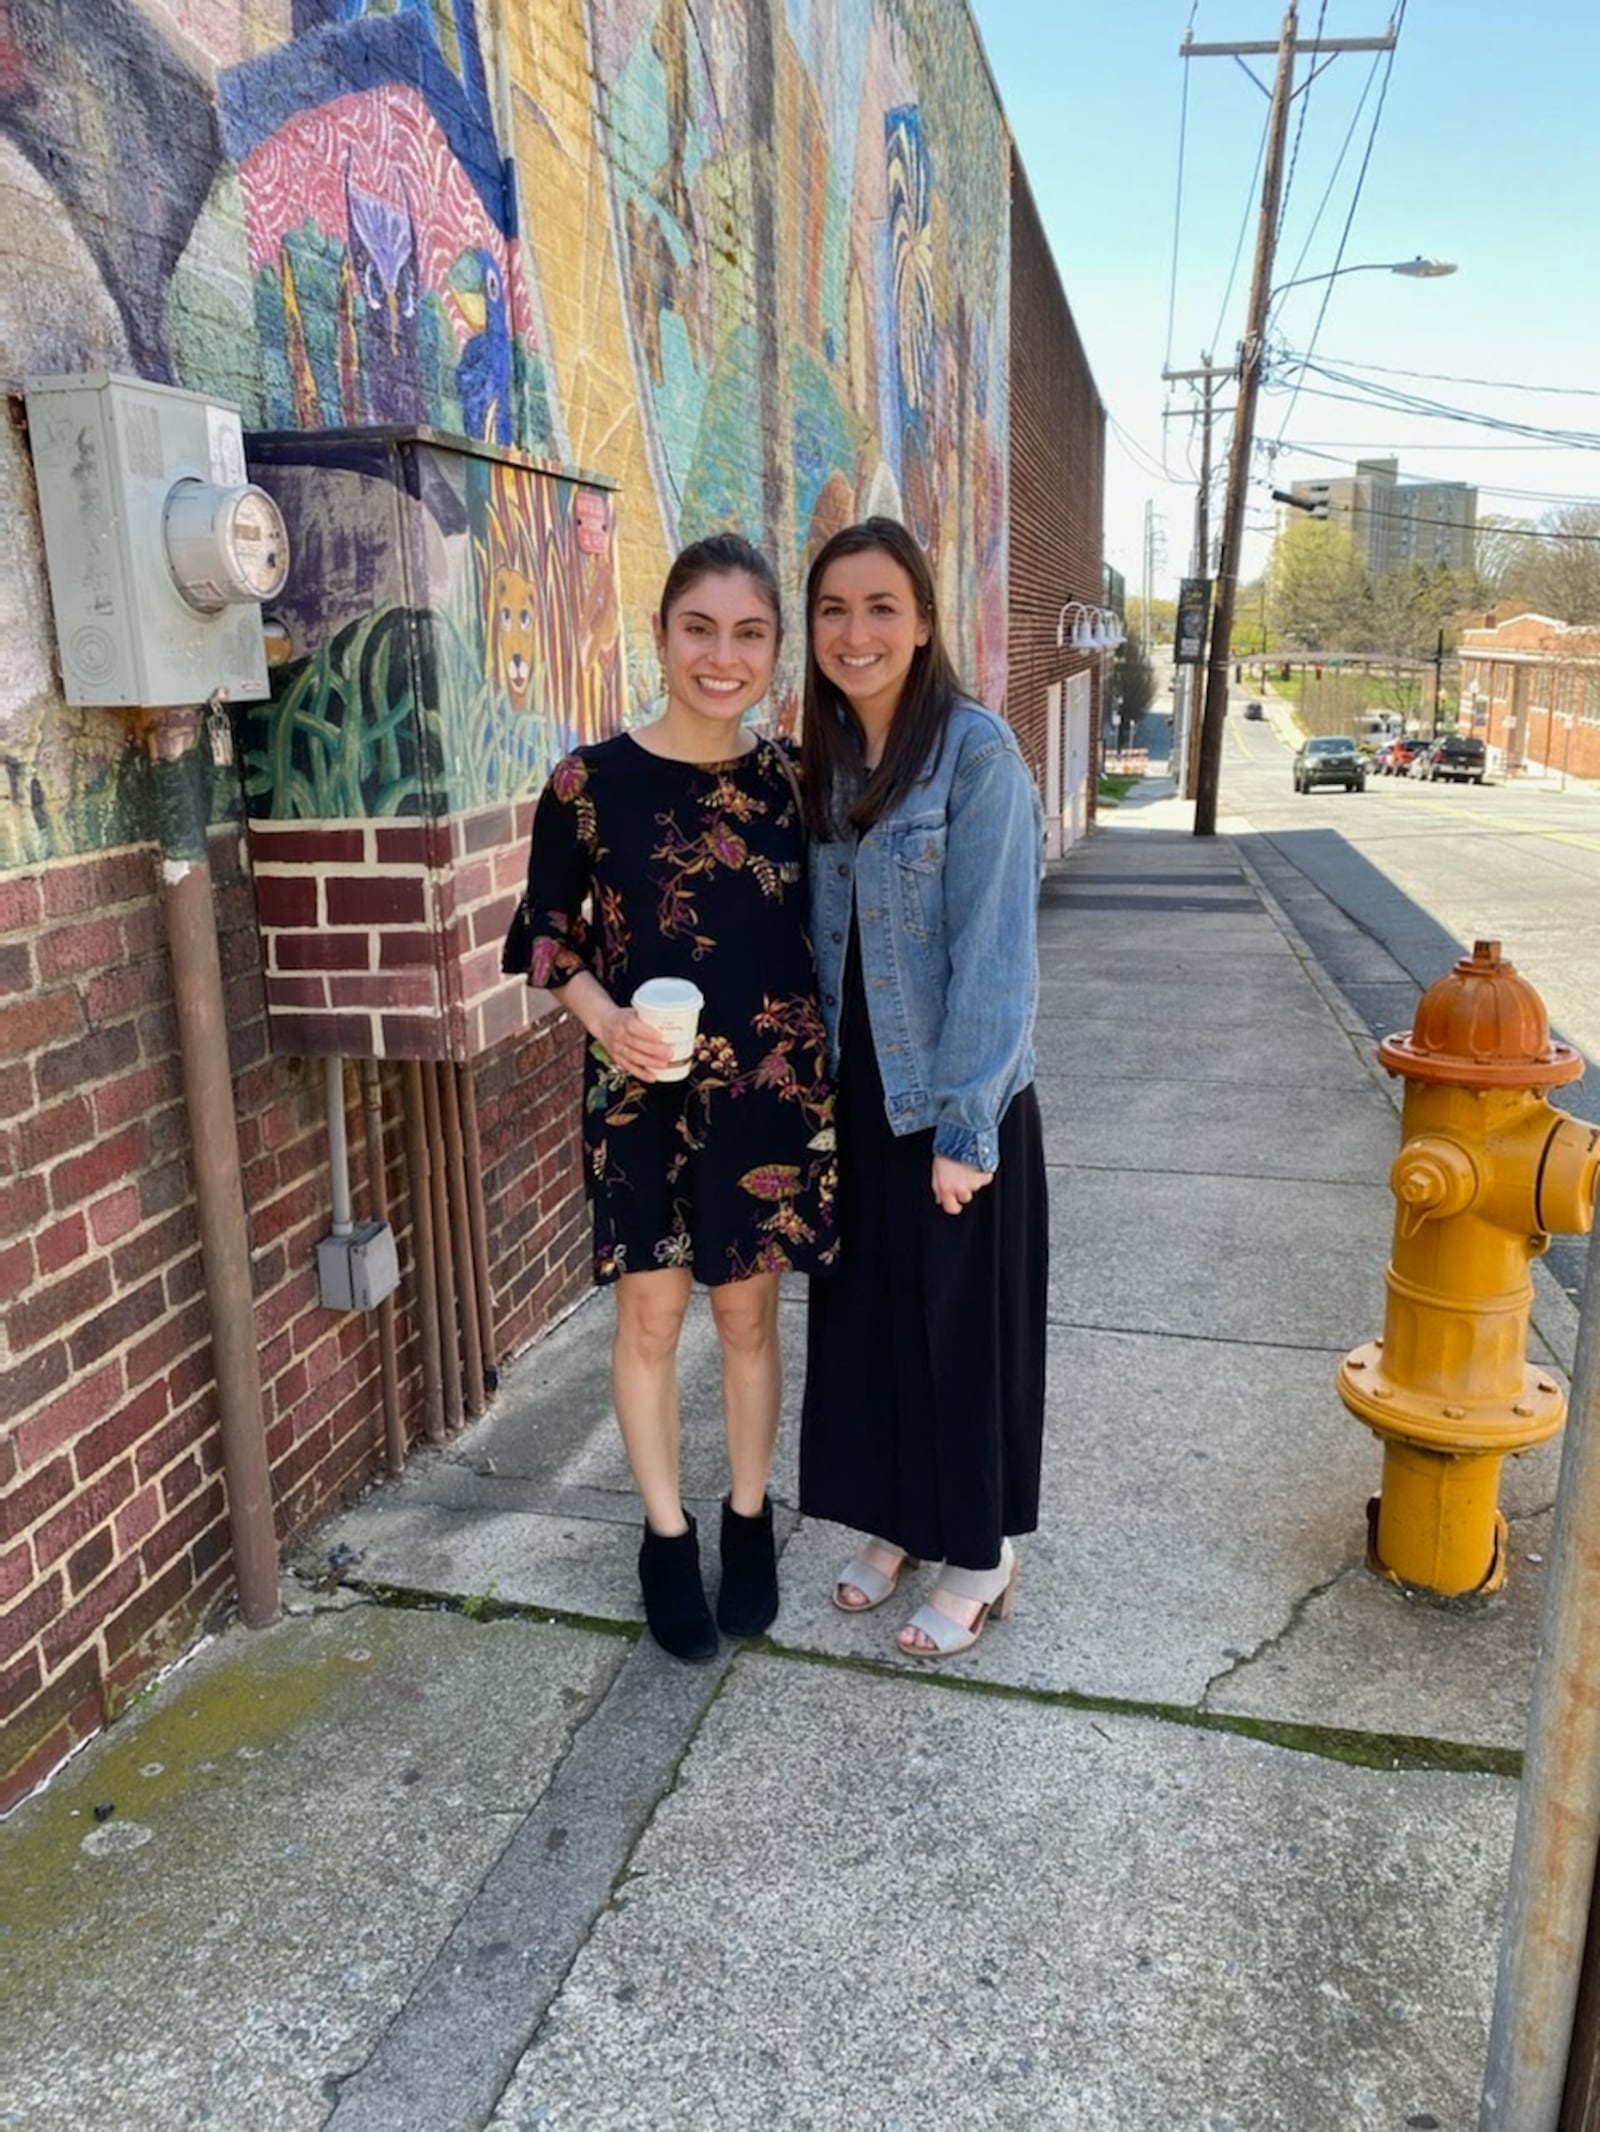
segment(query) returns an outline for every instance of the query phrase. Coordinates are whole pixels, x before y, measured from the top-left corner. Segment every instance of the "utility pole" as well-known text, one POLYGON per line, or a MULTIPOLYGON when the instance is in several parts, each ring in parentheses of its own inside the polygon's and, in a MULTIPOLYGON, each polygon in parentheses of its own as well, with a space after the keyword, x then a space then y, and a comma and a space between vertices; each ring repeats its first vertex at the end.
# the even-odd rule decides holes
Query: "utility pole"
MULTIPOLYGON (((1195 533, 1189 576, 1202 579, 1210 576, 1209 498, 1211 485, 1213 404, 1217 379, 1235 376, 1232 366, 1215 366, 1208 353, 1200 367, 1180 370, 1163 369, 1163 382, 1200 382, 1204 395, 1201 438, 1201 469, 1196 504, 1195 533)), ((1182 775, 1183 797, 1196 798, 1200 752, 1190 716, 1184 716, 1185 744, 1182 751, 1182 775)), ((1177 668, 1174 682, 1181 677, 1184 685, 1184 710, 1187 715, 1192 704, 1198 704, 1197 680, 1200 666, 1177 668)))
POLYGON ((1213 608, 1204 707, 1201 722, 1194 834, 1215 835, 1233 622, 1245 509, 1271 284, 1271 273, 1281 198, 1284 152, 1296 57, 1305 54, 1392 50, 1395 31, 1378 38, 1298 41, 1297 0, 1289 0, 1277 43, 1196 43, 1187 38, 1180 49, 1182 57, 1276 55, 1257 242, 1245 332, 1240 350, 1237 400, 1213 608))

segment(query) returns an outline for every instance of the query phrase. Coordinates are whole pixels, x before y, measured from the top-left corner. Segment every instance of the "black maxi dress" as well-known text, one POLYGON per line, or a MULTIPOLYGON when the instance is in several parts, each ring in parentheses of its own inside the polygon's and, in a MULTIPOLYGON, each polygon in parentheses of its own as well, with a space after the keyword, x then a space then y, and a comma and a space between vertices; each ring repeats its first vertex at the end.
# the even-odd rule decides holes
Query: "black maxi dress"
POLYGON ((853 916, 844 978, 838 1091, 840 1268, 831 1279, 811 1284, 800 1459, 800 1511, 887 1540, 920 1559, 979 1571, 997 1566, 1002 1538, 1032 1532, 1038 1523, 1044 1401, 1048 1229, 1042 1127, 1032 1085, 1014 1095, 999 1126, 1000 1162, 993 1179, 957 1217, 944 1213, 931 1194, 934 1131, 892 1135, 870 1029, 858 934, 853 916))
POLYGON ((604 1285, 624 1274, 682 1267, 710 1286, 769 1272, 824 1272, 837 1251, 833 1096, 807 922, 804 842, 793 785, 770 740, 728 762, 703 765, 658 757, 625 733, 577 751, 555 766, 536 813, 525 894, 505 946, 502 965, 551 990, 587 969, 624 1005, 648 977, 691 979, 705 995, 693 1059, 686 1080, 645 1084, 621 1071, 593 1039, 586 1045, 583 1125, 587 1181, 594 1216, 594 1279, 604 1285))

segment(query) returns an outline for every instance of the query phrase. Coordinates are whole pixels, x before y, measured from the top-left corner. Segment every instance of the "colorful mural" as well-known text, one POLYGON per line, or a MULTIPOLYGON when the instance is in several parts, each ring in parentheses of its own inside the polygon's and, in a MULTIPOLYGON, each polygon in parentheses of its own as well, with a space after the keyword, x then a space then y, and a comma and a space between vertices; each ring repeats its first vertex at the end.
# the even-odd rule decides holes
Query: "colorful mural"
MULTIPOLYGON (((241 403, 250 430, 343 433, 425 427, 513 454, 427 467, 417 526, 351 516, 346 471, 303 514, 293 585, 319 580, 314 649, 249 728, 250 804, 301 816, 319 807, 406 812, 528 791, 565 746, 652 708, 651 605, 677 544, 715 526, 737 526, 767 546, 792 604, 808 555, 837 526, 875 509, 903 517, 930 550, 963 673, 992 702, 1005 692, 1008 143, 965 10, 874 0, 539 0, 483 13, 466 0, 219 0, 205 21, 215 89, 130 0, 9 0, 0 49, 0 189, 12 154, 33 172, 6 197, 52 195, 109 307, 32 336, 18 369, 109 360, 241 403), (605 481, 530 485, 519 451, 605 481), (402 537, 421 580, 402 585, 381 550, 402 537), (471 743, 429 734, 435 711, 471 743)), ((128 806, 105 804, 105 765, 76 780, 34 753, 51 691, 0 681, 0 744, 14 791, 33 793, 30 853, 80 847, 128 824, 128 806)), ((800 644, 791 630, 774 716, 793 720, 800 644)), ((18 317, 35 320, 38 284, 17 282, 18 317)), ((22 269, 0 262, 0 299, 22 269)))
POLYGON ((471 452, 420 436, 383 438, 354 432, 255 439, 249 470, 279 501, 297 552, 319 564, 296 572, 281 607, 303 656, 276 675, 272 700, 243 714, 246 806, 253 817, 332 821, 461 813, 536 792, 561 755, 620 728, 624 694, 610 494, 483 451, 471 452))

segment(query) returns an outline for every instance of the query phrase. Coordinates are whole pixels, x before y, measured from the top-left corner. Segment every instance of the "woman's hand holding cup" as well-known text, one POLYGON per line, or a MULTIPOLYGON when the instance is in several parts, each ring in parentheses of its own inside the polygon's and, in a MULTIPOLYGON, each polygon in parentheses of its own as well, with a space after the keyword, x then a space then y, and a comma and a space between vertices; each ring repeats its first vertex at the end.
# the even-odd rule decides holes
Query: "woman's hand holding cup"
POLYGON ((685 979, 662 978, 649 980, 636 990, 631 1007, 617 1009, 616 1043, 606 1043, 613 1061, 634 1077, 647 1082, 682 1080, 688 1075, 703 998, 698 988, 685 979))
POLYGON ((654 1083, 671 1065, 673 1054, 671 1042, 631 1007, 616 1005, 608 1016, 600 1040, 605 1051, 615 1065, 631 1077, 646 1083, 654 1083))

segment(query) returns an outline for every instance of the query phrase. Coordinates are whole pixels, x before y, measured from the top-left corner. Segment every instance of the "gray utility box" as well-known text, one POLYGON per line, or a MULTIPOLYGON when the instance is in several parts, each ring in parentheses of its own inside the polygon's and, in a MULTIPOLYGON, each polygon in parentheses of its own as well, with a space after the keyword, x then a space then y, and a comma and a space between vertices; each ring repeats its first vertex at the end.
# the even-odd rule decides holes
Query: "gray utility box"
POLYGON ((276 504, 246 478, 242 430, 238 410, 199 395, 108 372, 27 380, 28 417, 66 701, 75 705, 154 707, 263 699, 269 694, 259 602, 280 590, 287 570, 287 546, 276 504))
POLYGON ((369 1310, 398 1289, 400 1278, 396 1240, 387 1224, 376 1222, 355 1223, 347 1234, 332 1234, 320 1240, 316 1248, 321 1301, 324 1309, 369 1310))

